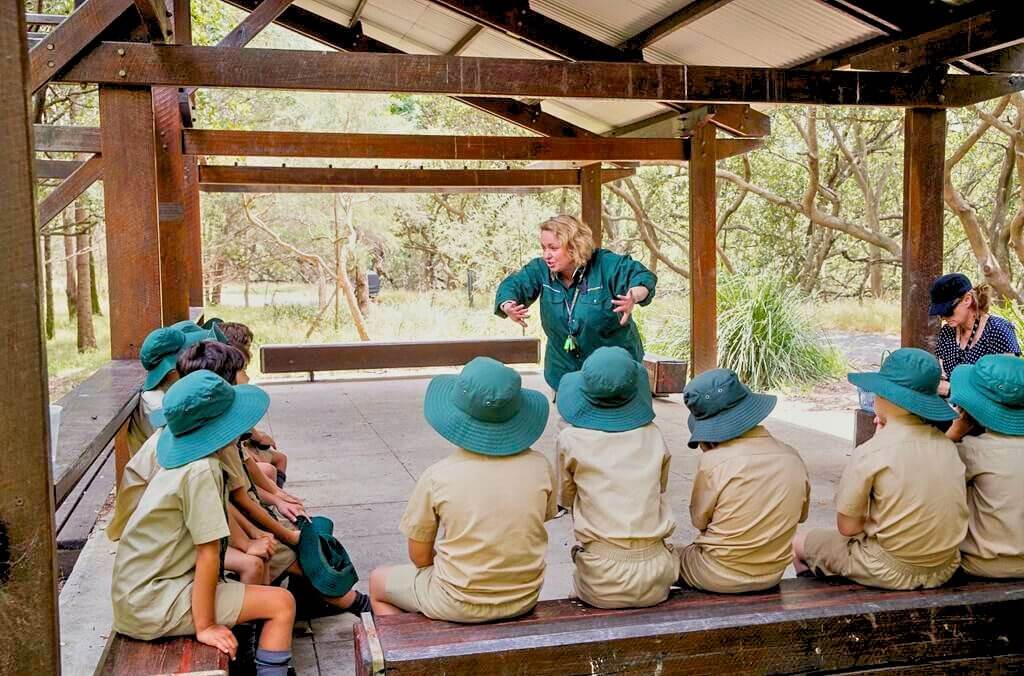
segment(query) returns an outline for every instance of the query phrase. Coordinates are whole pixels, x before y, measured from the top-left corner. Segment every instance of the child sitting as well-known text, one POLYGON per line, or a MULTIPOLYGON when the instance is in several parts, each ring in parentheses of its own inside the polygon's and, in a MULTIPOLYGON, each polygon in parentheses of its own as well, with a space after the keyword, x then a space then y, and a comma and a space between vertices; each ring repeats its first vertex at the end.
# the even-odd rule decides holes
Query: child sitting
POLYGON ((950 401, 960 408, 960 416, 947 431, 947 437, 958 443, 959 456, 966 467, 967 495, 969 518, 966 539, 960 544, 961 566, 970 575, 993 578, 1024 578, 1024 360, 1008 355, 986 355, 974 365, 958 365, 952 372, 950 401))
POLYGON ((229 628, 238 623, 263 620, 256 658, 258 676, 285 676, 288 668, 295 608, 291 593, 279 588, 221 581, 220 563, 221 540, 229 536, 224 497, 224 467, 214 454, 231 449, 237 438, 265 414, 270 400, 261 389, 250 386, 231 386, 214 373, 200 371, 183 378, 168 390, 163 409, 167 424, 155 446, 161 469, 154 475, 126 526, 117 550, 112 577, 112 595, 115 630, 133 638, 150 640, 165 636, 195 635, 200 642, 216 647, 234 658, 238 645, 229 628))
POLYGON ((877 431, 873 438, 856 448, 842 475, 836 491, 837 530, 816 529, 797 536, 792 547, 798 575, 807 570, 822 576, 839 575, 867 586, 909 590, 941 586, 955 573, 960 561, 959 547, 966 534, 968 517, 963 464, 952 441, 925 421, 951 421, 957 416, 936 393, 941 373, 935 357, 919 348, 902 348, 892 353, 877 372, 848 374, 849 382, 874 394, 877 431))
POLYGON ((702 449, 693 483, 690 510, 693 525, 701 534, 680 552, 680 577, 690 587, 722 593, 733 593, 763 590, 777 585, 789 563, 791 543, 798 524, 807 518, 810 488, 804 461, 793 447, 778 441, 760 424, 776 406, 776 396, 752 393, 730 369, 716 369, 700 374, 684 387, 684 401, 689 410, 688 424, 691 435, 688 446, 702 449))
POLYGON ((573 548, 574 584, 577 596, 586 603, 601 608, 647 607, 664 601, 678 577, 678 559, 665 542, 676 526, 666 495, 671 457, 658 427, 652 422, 655 416, 647 371, 620 347, 600 347, 586 359, 581 371, 567 374, 560 381, 557 402, 558 411, 569 425, 559 433, 556 443, 557 468, 560 474, 560 503, 571 510, 577 545, 573 548))
POLYGON ((432 619, 476 623, 518 616, 531 610, 538 600, 544 576, 547 533, 544 523, 557 513, 553 469, 545 456, 529 448, 543 433, 548 417, 548 402, 542 393, 522 388, 519 373, 492 359, 479 356, 468 363, 458 375, 441 375, 431 380, 425 396, 424 411, 427 422, 443 437, 458 447, 451 455, 426 469, 418 480, 399 526, 407 538, 410 564, 378 568, 371 573, 370 592, 375 614, 386 614, 417 611, 432 619))

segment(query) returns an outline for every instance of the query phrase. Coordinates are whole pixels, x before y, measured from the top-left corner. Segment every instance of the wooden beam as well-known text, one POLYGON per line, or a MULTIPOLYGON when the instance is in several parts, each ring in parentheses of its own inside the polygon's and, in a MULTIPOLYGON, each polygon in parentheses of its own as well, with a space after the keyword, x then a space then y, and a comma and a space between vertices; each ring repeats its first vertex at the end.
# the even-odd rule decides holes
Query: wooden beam
POLYGON ((401 159, 476 160, 557 160, 622 161, 636 160, 657 161, 678 161, 685 158, 685 143, 683 139, 611 138, 596 137, 589 139, 485 136, 404 135, 392 134, 362 134, 315 132, 250 131, 187 129, 183 133, 185 153, 202 156, 248 156, 401 159))
POLYGON ((32 26, 48 25, 53 26, 58 25, 67 19, 67 15, 48 14, 36 13, 26 13, 26 24, 32 26))
POLYGON ((152 91, 155 131, 154 143, 156 163, 162 316, 165 325, 189 319, 189 235, 185 221, 184 162, 180 140, 183 126, 178 101, 178 89, 173 87, 153 87, 152 91))
POLYGON ((891 43, 852 57, 851 64, 854 68, 873 70, 906 72, 923 66, 947 63, 961 59, 967 59, 1019 44, 1024 43, 1024 29, 1015 10, 1002 9, 988 12, 916 36, 891 43))
POLYGON ((73 11, 64 22, 58 25, 41 41, 33 46, 30 52, 30 71, 29 92, 33 94, 76 57, 108 27, 123 14, 133 6, 133 0, 86 0, 73 11))
POLYGON ((738 104, 713 104, 696 108, 683 114, 683 127, 689 131, 704 123, 710 123, 733 136, 748 137, 765 137, 771 134, 771 117, 752 108, 748 105, 738 104))
POLYGON ((642 50, 671 33, 687 25, 692 23, 726 5, 733 0, 694 0, 680 9, 671 13, 651 26, 623 42, 620 47, 627 50, 642 50))
POLYGON ((943 87, 955 82, 969 91, 995 75, 938 75, 934 73, 886 73, 851 71, 796 71, 766 68, 551 61, 544 60, 358 53, 331 53, 294 50, 153 45, 133 43, 105 43, 98 45, 59 78, 66 82, 95 82, 103 84, 235 87, 325 91, 398 92, 471 96, 517 96, 539 98, 589 98, 689 102, 789 103, 800 104, 887 106, 945 106, 943 87))
POLYGON ((939 320, 928 315, 930 285, 935 278, 942 274, 944 205, 943 198, 943 181, 946 126, 946 111, 939 109, 908 109, 905 113, 904 168, 903 253, 901 306, 901 345, 907 347, 916 347, 934 352, 939 320))
POLYGON ((666 110, 628 124, 617 127, 603 135, 610 137, 620 137, 629 136, 658 125, 664 126, 672 120, 679 120, 682 114, 675 110, 666 110))
POLYGON ((570 27, 530 8, 529 3, 524 1, 500 3, 484 0, 428 0, 433 3, 499 32, 507 34, 542 50, 565 59, 577 61, 643 61, 642 50, 624 50, 607 44, 587 34, 570 27))
POLYGON ((262 2, 219 42, 217 46, 228 47, 242 47, 246 45, 259 33, 279 17, 281 13, 291 5, 293 0, 262 0, 262 2))
POLYGON ((358 0, 356 5, 349 20, 348 28, 353 28, 356 24, 360 22, 363 11, 367 3, 367 0, 358 0))
POLYGON ((1005 49, 974 57, 970 59, 972 63, 990 73, 1024 73, 1024 45, 1016 45, 1005 49))
POLYGON ((476 24, 467 31, 447 53, 450 56, 457 56, 463 53, 480 34, 484 30, 484 26, 480 24, 476 24))
POLYGON ((40 152, 60 152, 97 153, 101 151, 101 140, 99 127, 84 127, 45 125, 38 124, 34 126, 35 136, 35 151, 40 152))
POLYGON ((720 160, 754 151, 764 146, 764 139, 756 138, 722 138, 716 140, 715 146, 716 150, 716 159, 720 160))
POLYGON ((84 161, 74 160, 64 160, 36 159, 34 163, 35 167, 35 175, 37 180, 54 179, 66 179, 77 169, 83 165, 84 161))
POLYGON ((0 429, 4 430, 5 469, 0 474, 0 617, 4 617, 4 629, 0 634, 0 674, 57 674, 60 668, 60 650, 53 494, 48 435, 48 380, 41 300, 42 276, 34 195, 32 120, 27 94, 30 78, 23 2, 0 2, 0 80, 8 91, 0 99, 0 144, 5 156, 0 168, 0 285, 5 290, 0 296, 0 343, 6 347, 5 367, 0 370, 0 429))
POLYGON ((192 29, 191 0, 171 0, 172 8, 172 14, 173 42, 176 44, 192 44, 192 29))
MULTIPOLYGON (((341 25, 313 12, 293 5, 274 22, 319 43, 342 51, 372 53, 403 53, 396 48, 364 35, 359 24, 348 27, 341 25)), ((528 130, 546 136, 591 137, 597 135, 587 130, 544 112, 539 105, 529 105, 512 98, 459 97, 454 95, 454 99, 528 130)), ((229 4, 247 11, 252 11, 256 8, 258 0, 224 0, 229 4)))
MULTIPOLYGON (((271 186, 359 187, 373 189, 394 187, 413 188, 439 192, 454 188, 549 188, 580 185, 582 169, 547 170, 527 169, 389 169, 202 165, 199 169, 200 183, 205 187, 214 185, 271 186)), ((632 175, 635 171, 628 169, 611 169, 600 171, 600 164, 588 165, 597 167, 596 181, 616 180, 632 175)))
POLYGON ((690 248, 689 252, 690 280, 691 363, 694 375, 717 367, 717 193, 715 165, 717 155, 715 130, 714 126, 706 125, 696 130, 692 140, 692 154, 689 164, 689 206, 690 248))
POLYGON ((188 234, 188 253, 187 257, 189 286, 189 302, 192 307, 203 307, 205 303, 204 290, 202 228, 199 170, 197 159, 194 155, 183 155, 183 167, 184 185, 183 189, 184 207, 184 226, 188 234))
POLYGON ((74 171, 71 175, 55 188, 39 203, 38 210, 40 227, 45 227, 52 219, 58 215, 97 180, 102 176, 104 164, 101 155, 93 155, 74 171))
POLYGON ((173 34, 173 28, 170 21, 170 14, 167 10, 163 0, 134 0, 135 6, 148 32, 151 42, 169 42, 173 34))
POLYGON ((113 359, 135 359, 146 334, 162 325, 161 300, 160 240, 158 223, 155 136, 152 93, 149 87, 116 87, 100 86, 99 102, 104 157, 116 159, 105 166, 104 197, 110 313, 111 353, 113 359))
POLYGON ((583 167, 580 171, 579 177, 581 208, 581 219, 591 230, 595 248, 600 248, 603 240, 602 197, 602 172, 600 164, 595 163, 583 167))

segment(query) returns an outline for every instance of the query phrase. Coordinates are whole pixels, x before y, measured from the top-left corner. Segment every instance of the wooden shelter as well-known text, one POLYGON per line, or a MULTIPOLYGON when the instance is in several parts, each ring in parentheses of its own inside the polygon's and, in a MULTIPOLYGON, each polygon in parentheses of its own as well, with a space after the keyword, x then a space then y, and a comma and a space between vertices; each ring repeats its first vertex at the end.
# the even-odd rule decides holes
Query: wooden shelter
POLYGON ((0 169, 3 339, 9 357, 0 386, 0 427, 5 430, 8 463, 0 481, 0 542, 11 552, 0 563, 0 617, 19 619, 0 639, 0 672, 15 664, 20 673, 54 673, 59 663, 53 522, 53 479, 47 461, 47 370, 40 320, 38 230, 98 179, 104 181, 112 360, 132 360, 149 330, 186 318, 203 302, 200 191, 294 191, 529 190, 579 185, 584 220, 600 224, 602 184, 649 163, 688 163, 693 368, 697 372, 716 365, 716 159, 752 150, 769 131, 768 117, 756 107, 774 104, 897 106, 905 109, 903 268, 903 344, 927 347, 935 331, 926 314, 928 283, 941 271, 945 111, 1024 89, 1024 28, 1006 1, 708 0, 641 2, 633 0, 294 0, 226 0, 250 14, 215 47, 192 46, 190 0, 86 0, 68 17, 24 15, 22 2, 0 3, 0 76, 10 94, 0 101, 0 137, 6 160, 0 169), (446 95, 527 129, 538 137, 402 136, 272 131, 236 132, 192 128, 192 94, 197 86, 446 95), (220 156, 552 161, 565 168, 500 171, 479 169, 395 170, 229 166, 216 162, 220 156), (49 82, 98 83, 101 127, 33 127, 28 100, 49 82), (242 48, 272 22, 324 44, 327 52, 242 48), (82 163, 35 160, 35 152, 49 150, 90 154, 82 163), (61 177, 62 183, 36 205, 36 177, 61 177))

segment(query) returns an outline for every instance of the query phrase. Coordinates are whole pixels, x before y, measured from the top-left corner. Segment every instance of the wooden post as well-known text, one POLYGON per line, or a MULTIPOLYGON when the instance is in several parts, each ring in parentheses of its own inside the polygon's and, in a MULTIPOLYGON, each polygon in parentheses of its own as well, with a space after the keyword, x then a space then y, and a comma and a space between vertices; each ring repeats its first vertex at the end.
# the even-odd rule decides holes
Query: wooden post
POLYGON ((583 166, 580 171, 581 205, 581 217, 583 222, 591 228, 595 248, 601 248, 603 239, 602 208, 602 193, 601 164, 597 162, 583 166))
POLYGON ((6 160, 0 165, 0 236, 0 301, 0 342, 5 348, 5 366, 0 371, 0 427, 3 431, 4 472, 0 472, 0 615, 3 619, 0 635, 0 674, 60 674, 60 658, 53 488, 48 435, 48 378, 39 293, 41 276, 35 207, 34 151, 28 93, 29 70, 23 2, 4 2, 0 4, 0 78, 7 92, 0 100, 0 143, 6 160))
POLYGON ((154 87, 152 91, 155 128, 156 175, 157 179, 162 312, 165 325, 188 319, 190 300, 189 232, 186 220, 185 169, 180 140, 183 126, 179 106, 178 88, 174 87, 154 87))
POLYGON ((202 250, 202 228, 199 171, 197 158, 193 155, 183 155, 184 171, 184 226, 188 236, 187 253, 189 292, 189 304, 193 307, 205 307, 202 250))
POLYGON ((939 320, 928 316, 930 286, 933 280, 942 273, 944 204, 943 199, 943 178, 946 124, 946 113, 944 109, 928 109, 912 108, 905 111, 903 248, 901 345, 908 347, 916 347, 934 352, 939 320))
POLYGON ((717 367, 717 261, 716 238, 717 219, 716 210, 716 169, 715 126, 705 124, 696 129, 692 138, 691 158, 689 162, 690 274, 691 344, 691 362, 694 375, 717 367))
POLYGON ((139 347, 147 334, 162 324, 161 297, 161 268, 157 202, 157 184, 153 100, 150 88, 100 86, 100 107, 102 148, 105 159, 104 191, 110 310, 111 354, 114 359, 137 359, 139 347))

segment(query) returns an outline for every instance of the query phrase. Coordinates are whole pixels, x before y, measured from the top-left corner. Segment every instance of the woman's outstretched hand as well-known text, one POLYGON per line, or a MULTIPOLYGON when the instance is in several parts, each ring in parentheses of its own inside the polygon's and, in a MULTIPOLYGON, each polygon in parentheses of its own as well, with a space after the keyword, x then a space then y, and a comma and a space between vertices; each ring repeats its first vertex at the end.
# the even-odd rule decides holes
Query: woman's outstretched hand
POLYGON ((627 292, 627 294, 619 295, 614 299, 612 299, 613 311, 621 314, 620 325, 624 325, 628 323, 632 312, 635 308, 636 302, 632 294, 627 292))
POLYGON ((501 305, 501 309, 509 319, 522 326, 527 327, 526 319, 530 317, 529 312, 527 307, 514 301, 507 301, 501 305))

